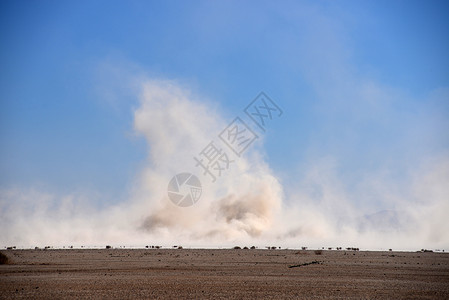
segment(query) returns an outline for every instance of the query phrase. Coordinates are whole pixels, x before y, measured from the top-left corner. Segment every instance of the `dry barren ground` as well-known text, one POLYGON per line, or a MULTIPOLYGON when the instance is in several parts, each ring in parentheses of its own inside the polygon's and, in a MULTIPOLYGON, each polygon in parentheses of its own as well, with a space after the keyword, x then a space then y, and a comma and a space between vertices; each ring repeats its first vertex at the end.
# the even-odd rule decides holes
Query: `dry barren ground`
POLYGON ((445 253, 337 251, 323 251, 321 255, 309 251, 287 250, 242 250, 152 249, 116 249, 86 250, 71 249, 67 250, 11 250, 3 251, 13 263, 0 266, 0 299, 25 298, 122 298, 167 298, 171 299, 188 298, 240 299, 257 298, 275 299, 312 298, 406 298, 449 299, 449 254, 445 253))

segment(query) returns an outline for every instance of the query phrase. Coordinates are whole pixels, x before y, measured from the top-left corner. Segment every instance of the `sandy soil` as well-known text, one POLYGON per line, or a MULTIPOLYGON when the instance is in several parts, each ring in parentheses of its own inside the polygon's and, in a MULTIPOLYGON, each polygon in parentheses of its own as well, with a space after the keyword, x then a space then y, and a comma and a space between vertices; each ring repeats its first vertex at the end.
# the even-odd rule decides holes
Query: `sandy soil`
POLYGON ((274 299, 313 298, 406 298, 449 299, 449 253, 387 252, 323 251, 321 255, 309 251, 287 250, 242 250, 148 249, 107 249, 71 250, 7 250, 3 251, 13 263, 0 266, 0 299, 25 298, 159 298, 190 298, 241 299, 257 298, 274 299), (288 268, 294 265, 303 266, 288 268))

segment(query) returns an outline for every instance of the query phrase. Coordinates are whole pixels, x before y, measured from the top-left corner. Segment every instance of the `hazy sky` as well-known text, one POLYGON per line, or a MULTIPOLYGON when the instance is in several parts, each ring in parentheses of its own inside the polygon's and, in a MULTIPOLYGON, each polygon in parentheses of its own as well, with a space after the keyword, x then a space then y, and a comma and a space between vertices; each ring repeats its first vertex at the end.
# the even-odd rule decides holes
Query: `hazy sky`
MULTIPOLYGON (((146 81, 157 82, 169 80, 174 83, 167 95, 188 94, 201 109, 189 108, 184 114, 216 114, 225 124, 243 113, 243 108, 262 90, 284 110, 282 117, 271 123, 255 147, 268 171, 279 183, 283 205, 309 205, 314 202, 335 211, 326 194, 338 195, 334 202, 349 206, 357 212, 357 217, 385 210, 400 211, 421 205, 440 211, 448 206, 449 154, 449 5, 446 1, 1 1, 0 6, 0 181, 1 196, 0 217, 6 218, 9 208, 20 199, 48 195, 57 205, 68 195, 79 197, 94 207, 106 207, 129 201, 145 170, 158 170, 157 162, 150 160, 158 144, 152 132, 172 133, 173 119, 161 117, 162 123, 140 124, 136 112, 156 118, 145 106, 156 96, 141 93, 146 81)), ((449 246, 448 234, 434 237, 435 245, 449 246)), ((434 219, 433 210, 428 210, 427 218, 434 219)), ((192 122, 206 118, 198 115, 192 122)), ((9 236, 4 243, 16 241, 9 236)), ((19 234, 22 227, 13 227, 19 234)), ((155 90, 161 85, 152 83, 155 90)))

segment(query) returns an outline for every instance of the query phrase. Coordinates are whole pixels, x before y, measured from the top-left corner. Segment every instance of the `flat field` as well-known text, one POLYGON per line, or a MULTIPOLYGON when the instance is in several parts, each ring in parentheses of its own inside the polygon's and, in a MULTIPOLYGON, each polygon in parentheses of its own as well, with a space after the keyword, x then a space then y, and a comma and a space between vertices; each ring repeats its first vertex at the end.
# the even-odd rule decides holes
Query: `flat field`
POLYGON ((24 298, 41 299, 82 298, 86 299, 113 298, 178 299, 182 298, 245 299, 285 299, 306 298, 311 299, 334 298, 364 298, 395 299, 402 298, 449 299, 449 253, 353 251, 338 250, 324 251, 320 254, 314 251, 247 249, 79 249, 50 250, 6 250, 1 252, 8 256, 10 264, 0 265, 0 299, 24 298))

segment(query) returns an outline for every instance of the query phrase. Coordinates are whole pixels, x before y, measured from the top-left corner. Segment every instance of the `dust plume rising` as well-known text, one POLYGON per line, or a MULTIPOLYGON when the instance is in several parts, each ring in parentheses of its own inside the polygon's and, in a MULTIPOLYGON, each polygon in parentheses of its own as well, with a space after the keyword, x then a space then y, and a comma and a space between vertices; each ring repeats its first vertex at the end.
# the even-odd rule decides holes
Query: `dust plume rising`
POLYGON ((150 81, 144 84, 140 107, 135 112, 135 130, 146 137, 150 151, 148 165, 143 174, 141 195, 148 195, 148 210, 140 229, 149 234, 173 236, 181 235, 196 240, 207 239, 208 244, 216 238, 216 242, 226 239, 243 239, 249 237, 259 237, 272 226, 276 215, 280 211, 282 191, 281 185, 273 175, 259 152, 251 148, 243 157, 232 156, 232 152, 228 154, 232 163, 215 182, 196 165, 193 158, 211 141, 224 148, 219 142, 218 135, 231 120, 223 120, 217 108, 204 101, 197 100, 177 85, 170 82, 150 81), (202 183, 203 192, 200 201, 191 207, 181 208, 174 205, 167 197, 167 184, 171 177, 180 172, 189 172, 197 175, 202 183))
POLYGON ((146 245, 151 241, 155 243, 214 246, 261 237, 272 227, 281 208, 282 187, 262 158, 262 154, 254 149, 248 150, 242 158, 229 154, 232 164, 215 183, 196 166, 193 158, 212 140, 219 147, 224 148, 217 137, 230 120, 223 119, 218 107, 205 99, 199 99, 177 83, 158 80, 143 80, 138 105, 134 113, 134 128, 136 133, 146 139, 149 155, 142 165, 140 173, 135 176, 135 183, 126 200, 114 204, 98 206, 99 195, 88 193, 76 193, 61 195, 32 188, 0 189, 0 225, 4 229, 0 241, 4 245, 16 245, 20 247, 76 245, 146 245), (173 176, 182 172, 189 172, 197 175, 202 183, 202 198, 193 206, 185 208, 176 206, 169 200, 167 192, 168 183, 173 176))
POLYGON ((448 205, 449 160, 447 155, 439 156, 422 164, 419 168, 414 166, 404 180, 398 181, 381 174, 372 174, 369 180, 347 183, 338 171, 332 158, 318 159, 304 165, 304 176, 298 177, 286 187, 265 161, 262 142, 263 136, 240 157, 228 153, 232 163, 214 183, 192 159, 212 141, 220 148, 226 149, 217 136, 233 118, 224 118, 225 112, 213 102, 198 96, 173 81, 144 80, 141 85, 138 105, 134 112, 134 131, 147 141, 148 155, 136 177, 134 187, 125 201, 100 207, 96 206, 98 195, 77 193, 62 195, 31 188, 0 189, 0 225, 3 230, 0 239, 0 246, 15 245, 19 247, 81 245, 115 245, 141 246, 152 244, 200 247, 222 247, 238 245, 274 246, 291 247, 351 246, 369 249, 386 249, 391 248, 409 250, 431 247, 449 249, 449 233, 445 228, 448 205), (197 175, 202 185, 202 196, 194 206, 178 207, 171 202, 167 193, 168 183, 173 176, 184 171, 197 175))

